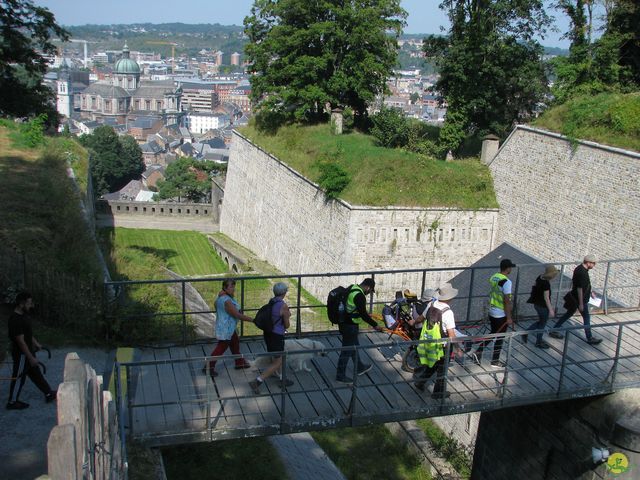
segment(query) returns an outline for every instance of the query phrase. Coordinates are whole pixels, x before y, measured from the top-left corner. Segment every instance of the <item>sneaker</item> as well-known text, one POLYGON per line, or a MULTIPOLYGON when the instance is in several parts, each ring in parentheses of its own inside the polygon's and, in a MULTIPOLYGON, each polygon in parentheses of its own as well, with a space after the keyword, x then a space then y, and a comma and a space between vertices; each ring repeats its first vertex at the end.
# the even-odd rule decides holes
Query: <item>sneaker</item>
POLYGON ((528 343, 528 334, 523 334, 521 337, 521 342, 524 344, 528 343))
MULTIPOLYGON (((209 374, 212 379, 218 376, 218 373, 214 370, 210 370, 209 374)), ((206 375, 207 373, 207 368, 205 367, 203 367, 201 371, 202 371, 202 373, 206 375)))
POLYGON ((371 364, 363 364, 359 370, 358 368, 357 375, 362 375, 371 370, 372 366, 371 364))
POLYGON ((401 354, 400 353, 396 353, 392 359, 397 362, 402 362, 403 360, 403 358, 401 354))
POLYGON ((450 397, 450 393, 448 392, 434 392, 433 394, 432 392, 431 398, 436 399, 445 399, 450 397))
POLYGON ((8 410, 21 410, 25 409, 29 407, 29 404, 18 400, 15 401, 7 403, 6 408, 8 410))
POLYGON ((250 386, 254 394, 259 394, 260 392, 260 387, 262 383, 257 380, 254 380, 249 382, 249 386, 250 386))
POLYGON ((45 395, 45 399, 46 403, 50 403, 56 400, 57 396, 57 392, 58 391, 54 390, 45 395))
POLYGON ((506 366, 506 365, 503 361, 499 360, 495 361, 493 361, 492 360, 491 365, 493 368, 505 368, 506 366))
POLYGON ((543 341, 539 341, 541 342, 536 342, 535 346, 538 348, 545 349, 551 348, 550 347, 550 346, 547 342, 543 341))
POLYGON ((587 343, 591 345, 597 345, 601 343, 602 341, 602 339, 600 338, 596 338, 592 337, 588 339, 587 338, 587 343))
POLYGON ((425 384, 423 383, 415 383, 414 386, 420 391, 424 391, 425 389, 425 384))
POLYGON ((235 369, 237 370, 250 368, 252 366, 248 363, 250 362, 243 361, 242 363, 239 363, 235 365, 235 369))
POLYGON ((553 338, 559 339, 563 339, 564 337, 564 335, 562 333, 554 331, 553 331, 549 333, 549 336, 553 338))
POLYGON ((278 382, 278 386, 282 389, 283 388, 289 387, 295 384, 294 383, 292 380, 288 379, 286 380, 281 380, 278 382))
POLYGON ((354 383, 353 382, 353 379, 349 377, 343 376, 337 376, 335 380, 339 383, 350 384, 354 383))
POLYGON ((481 365, 481 361, 477 354, 475 353, 470 353, 470 355, 472 362, 476 365, 481 365))

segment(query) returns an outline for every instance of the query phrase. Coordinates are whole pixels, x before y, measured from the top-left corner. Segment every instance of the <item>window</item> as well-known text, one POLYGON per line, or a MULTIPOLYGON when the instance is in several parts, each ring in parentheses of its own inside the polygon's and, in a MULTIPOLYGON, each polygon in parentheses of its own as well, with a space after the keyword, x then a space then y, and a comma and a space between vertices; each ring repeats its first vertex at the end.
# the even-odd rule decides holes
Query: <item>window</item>
POLYGON ((178 209, 178 213, 180 214, 181 213, 181 209, 178 209))
POLYGON ((204 210, 204 214, 207 215, 208 214, 208 210, 204 210))
POLYGON ((190 214, 190 209, 187 209, 187 212, 185 213, 190 214))
POLYGON ((152 207, 152 213, 155 213, 156 211, 155 207, 152 207))
POLYGON ((116 207, 117 211, 120 211, 121 210, 121 206, 119 205, 116 207))
POLYGON ((199 214, 199 210, 197 208, 195 211, 196 216, 197 215, 199 214))
POLYGON ((151 110, 151 102, 150 100, 146 100, 145 103, 146 107, 146 110, 151 110))
POLYGON ((171 207, 169 210, 169 213, 173 213, 173 209, 171 207))
POLYGON ((136 205, 134 208, 134 211, 138 212, 136 211, 138 211, 138 207, 136 205))
POLYGON ((126 206, 126 211, 129 211, 130 209, 130 207, 128 206, 126 206))
POLYGON ((160 213, 164 213, 164 208, 161 208, 160 211, 160 213))
POLYGON ((146 212, 147 210, 147 208, 145 207, 143 207, 143 212, 146 212))

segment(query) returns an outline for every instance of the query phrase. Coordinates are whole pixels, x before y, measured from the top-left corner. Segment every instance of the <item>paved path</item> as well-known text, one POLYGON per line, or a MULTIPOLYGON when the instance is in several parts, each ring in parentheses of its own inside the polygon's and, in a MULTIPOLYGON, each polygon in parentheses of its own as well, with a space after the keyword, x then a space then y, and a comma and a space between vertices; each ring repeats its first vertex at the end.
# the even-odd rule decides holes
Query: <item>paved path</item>
MULTIPOLYGON (((0 409, 0 480, 30 480, 47 473, 46 447, 50 431, 56 423, 56 403, 46 404, 40 391, 28 379, 19 398, 31 405, 28 409, 21 411, 9 411, 4 408, 4 403, 8 397, 9 381, 4 380, 11 375, 11 364, 3 363, 0 367, 0 375, 3 380, 0 384, 3 402, 0 409)), ((76 348, 52 349, 52 359, 47 361, 44 353, 38 354, 39 359, 48 367, 46 377, 53 389, 62 381, 65 355, 69 352, 76 351, 82 360, 90 364, 100 376, 104 370, 108 357, 108 352, 98 349, 76 348)))
POLYGON ((165 218, 159 218, 140 216, 121 216, 115 217, 102 215, 98 215, 96 219, 96 227, 118 227, 148 229, 173 230, 187 230, 198 231, 202 233, 214 233, 219 231, 219 225, 210 221, 178 219, 169 217, 165 218))
POLYGON ((345 477, 332 461, 315 441, 308 432, 285 435, 278 435, 269 437, 269 441, 277 450, 287 471, 289 480, 345 480, 345 477))

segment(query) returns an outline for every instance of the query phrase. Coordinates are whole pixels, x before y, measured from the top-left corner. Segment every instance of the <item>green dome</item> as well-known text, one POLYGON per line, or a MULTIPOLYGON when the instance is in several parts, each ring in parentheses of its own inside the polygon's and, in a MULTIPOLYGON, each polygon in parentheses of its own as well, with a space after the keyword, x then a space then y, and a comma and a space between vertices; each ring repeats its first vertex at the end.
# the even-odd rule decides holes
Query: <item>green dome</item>
POLYGON ((122 58, 116 62, 115 67, 115 74, 140 74, 140 68, 138 64, 133 60, 129 58, 129 49, 126 43, 125 44, 122 53, 122 58))

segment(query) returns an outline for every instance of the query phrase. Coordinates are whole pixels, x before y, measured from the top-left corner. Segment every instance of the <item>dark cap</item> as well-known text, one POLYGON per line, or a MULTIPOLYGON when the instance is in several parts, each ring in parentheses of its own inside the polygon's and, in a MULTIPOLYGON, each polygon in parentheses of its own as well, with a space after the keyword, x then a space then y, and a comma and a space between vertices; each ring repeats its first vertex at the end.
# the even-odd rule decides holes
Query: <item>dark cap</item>
POLYGON ((373 278, 365 278, 361 283, 360 285, 362 286, 366 286, 370 287, 371 291, 371 292, 375 292, 375 282, 373 278))
POLYGON ((503 259, 500 263, 500 269, 501 271, 505 270, 509 268, 516 267, 516 265, 509 259, 503 259))

